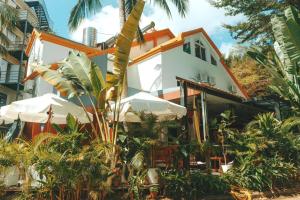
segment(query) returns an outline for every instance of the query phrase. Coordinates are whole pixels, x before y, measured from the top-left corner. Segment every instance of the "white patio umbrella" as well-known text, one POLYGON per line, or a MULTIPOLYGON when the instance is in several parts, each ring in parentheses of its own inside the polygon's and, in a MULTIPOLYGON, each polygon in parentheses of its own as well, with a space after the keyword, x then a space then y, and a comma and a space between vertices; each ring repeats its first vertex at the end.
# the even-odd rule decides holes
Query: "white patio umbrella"
MULTIPOLYGON (((49 93, 42 96, 13 102, 10 105, 1 107, 0 112, 0 124, 2 120, 7 123, 20 118, 20 120, 25 122, 46 123, 49 118, 49 111, 51 111, 51 118, 49 122, 59 124, 66 124, 66 118, 68 114, 70 114, 77 118, 80 123, 89 123, 88 117, 86 115, 83 108, 58 96, 54 94, 49 93)), ((91 120, 93 117, 91 113, 89 113, 91 120)))
MULTIPOLYGON (((133 122, 140 122, 140 119, 137 113, 143 112, 147 114, 153 114, 157 116, 159 121, 164 121, 168 120, 179 119, 186 115, 187 111, 185 107, 179 105, 163 99, 154 96, 148 93, 141 92, 132 96, 125 98, 121 100, 120 109, 120 121, 133 122)), ((111 107, 114 108, 114 106, 111 107)))

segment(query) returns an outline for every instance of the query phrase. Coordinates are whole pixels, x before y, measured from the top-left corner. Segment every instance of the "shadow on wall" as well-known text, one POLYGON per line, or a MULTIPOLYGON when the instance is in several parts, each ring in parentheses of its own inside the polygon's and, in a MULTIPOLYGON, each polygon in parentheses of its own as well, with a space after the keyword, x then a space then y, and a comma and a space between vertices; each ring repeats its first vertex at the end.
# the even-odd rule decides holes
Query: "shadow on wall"
POLYGON ((162 86, 162 66, 163 65, 159 64, 155 66, 154 69, 157 73, 157 75, 149 89, 151 92, 163 89, 162 86))

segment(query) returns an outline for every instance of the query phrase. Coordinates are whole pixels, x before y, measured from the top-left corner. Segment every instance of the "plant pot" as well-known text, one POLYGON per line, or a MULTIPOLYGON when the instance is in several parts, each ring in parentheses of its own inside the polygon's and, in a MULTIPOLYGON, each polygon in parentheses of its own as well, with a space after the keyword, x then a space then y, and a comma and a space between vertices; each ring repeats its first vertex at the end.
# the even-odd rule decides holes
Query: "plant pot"
POLYGON ((158 192, 150 192, 150 198, 148 198, 152 200, 153 199, 157 199, 158 195, 158 192))
POLYGON ((152 186, 149 188, 150 194, 147 199, 152 200, 154 200, 158 199, 159 187, 159 185, 156 185, 152 186))
POLYGON ((228 164, 224 165, 221 165, 222 171, 224 173, 225 173, 230 169, 232 168, 232 164, 228 164))
POLYGON ((149 180, 149 185, 158 185, 159 183, 159 169, 157 168, 149 168, 147 172, 148 182, 149 180))
POLYGON ((2 182, 3 180, 3 184, 7 187, 14 186, 18 185, 19 181, 20 172, 18 168, 15 166, 10 166, 12 167, 7 167, 3 172, 2 174, 1 172, 1 176, 0 178, 2 182))

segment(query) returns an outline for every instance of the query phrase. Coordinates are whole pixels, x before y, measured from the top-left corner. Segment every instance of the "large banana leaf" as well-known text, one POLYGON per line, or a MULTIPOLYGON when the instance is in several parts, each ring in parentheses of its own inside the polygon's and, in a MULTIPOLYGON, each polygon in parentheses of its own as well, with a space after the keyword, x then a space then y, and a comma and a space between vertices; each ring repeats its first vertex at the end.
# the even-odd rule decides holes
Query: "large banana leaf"
POLYGON ((140 18, 143 11, 144 6, 145 2, 142 0, 138 0, 136 4, 132 10, 120 33, 116 42, 114 65, 113 71, 114 73, 117 77, 119 86, 123 84, 127 66, 129 61, 129 56, 131 48, 131 45, 135 37, 137 28, 138 27, 140 18))
POLYGON ((288 70, 296 63, 300 64, 300 21, 299 12, 296 8, 292 7, 289 8, 285 10, 285 15, 283 16, 274 16, 271 20, 274 36, 280 47, 281 52, 283 53, 284 59, 283 61, 288 70))
POLYGON ((105 86, 105 82, 101 71, 99 67, 88 58, 86 54, 76 51, 71 51, 68 56, 61 64, 60 70, 65 77, 67 77, 80 87, 81 87, 87 92, 93 92, 95 97, 97 97, 105 86))
POLYGON ((42 78, 50 84, 54 86, 61 94, 62 95, 70 97, 71 97, 78 93, 77 92, 76 89, 70 80, 66 78, 58 71, 49 69, 49 67, 43 66, 38 66, 35 68, 35 72, 36 70, 42 78))

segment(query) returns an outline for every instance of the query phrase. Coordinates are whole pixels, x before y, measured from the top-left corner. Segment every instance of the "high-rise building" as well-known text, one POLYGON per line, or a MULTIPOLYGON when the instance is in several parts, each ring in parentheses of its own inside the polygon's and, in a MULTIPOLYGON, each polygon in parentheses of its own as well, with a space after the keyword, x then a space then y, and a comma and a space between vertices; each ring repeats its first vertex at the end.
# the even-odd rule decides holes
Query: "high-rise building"
MULTIPOLYGON (((48 25, 43 22, 45 21, 37 17, 42 15, 37 14, 35 9, 28 4, 23 0, 0 0, 1 3, 7 4, 17 9, 19 14, 19 21, 16 26, 14 30, 1 30, 2 33, 7 36, 9 40, 9 44, 6 48, 8 52, 5 56, 0 56, 0 107, 8 104, 16 100, 22 99, 22 92, 24 88, 23 82, 27 61, 27 57, 25 53, 25 49, 27 45, 28 40, 34 28, 41 28, 49 30, 51 26, 48 22, 48 25)), ((46 12, 46 6, 43 7, 43 12, 46 12)))

